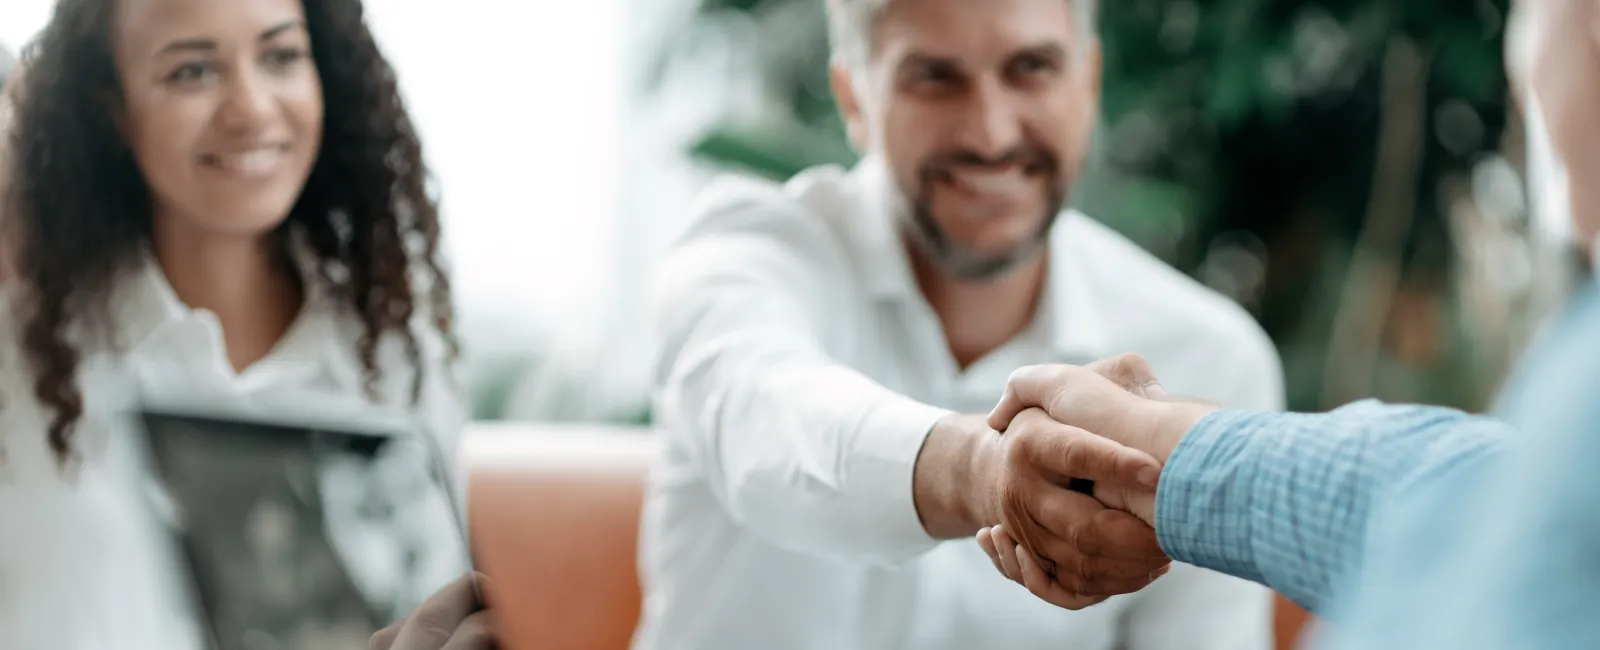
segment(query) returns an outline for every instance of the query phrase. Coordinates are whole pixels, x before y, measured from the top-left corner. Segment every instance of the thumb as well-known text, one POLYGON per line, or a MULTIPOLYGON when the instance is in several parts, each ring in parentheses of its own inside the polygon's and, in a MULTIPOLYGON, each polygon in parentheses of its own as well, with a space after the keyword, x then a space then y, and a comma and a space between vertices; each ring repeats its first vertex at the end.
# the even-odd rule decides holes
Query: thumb
POLYGON ((1088 364, 1085 368, 1109 380, 1131 394, 1149 399, 1164 401, 1170 398, 1147 360, 1139 354, 1130 353, 1088 364))
POLYGON ((1068 380, 1072 366, 1058 365, 1037 365, 1020 368, 1012 373, 1007 382, 1001 399, 988 416, 987 423, 991 429, 1003 433, 1020 413, 1030 408, 1040 408, 1048 412, 1053 397, 1068 380))
POLYGON ((1095 481, 1097 485, 1102 482, 1154 489, 1159 480, 1162 465, 1153 456, 1143 451, 1081 429, 1052 421, 1042 422, 1047 417, 1038 411, 1027 411, 1040 414, 1039 430, 1048 432, 1030 440, 1026 450, 1029 462, 1056 475, 1095 481))

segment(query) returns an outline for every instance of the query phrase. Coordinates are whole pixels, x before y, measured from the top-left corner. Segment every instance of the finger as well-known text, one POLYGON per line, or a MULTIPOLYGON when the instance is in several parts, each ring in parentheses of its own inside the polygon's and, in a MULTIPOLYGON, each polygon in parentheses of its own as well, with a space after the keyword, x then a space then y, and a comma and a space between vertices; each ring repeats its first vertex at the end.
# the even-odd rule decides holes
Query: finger
POLYGON ((1101 360, 1090 364, 1084 367, 1110 380, 1126 391, 1145 398, 1163 400, 1169 397, 1147 360, 1139 354, 1125 354, 1117 357, 1101 360))
MULTIPOLYGON (((1069 551, 1056 557, 1054 574, 1046 572, 1046 576, 1070 589, 1075 593, 1087 595, 1110 595, 1137 591, 1150 583, 1163 566, 1170 564, 1170 560, 1162 559, 1138 560, 1115 560, 1088 556, 1069 551)), ((1039 563, 1037 558, 1030 555, 1027 558, 1039 563)))
POLYGON ((1136 591, 1148 585, 1157 575, 1162 568, 1170 564, 1170 560, 1164 557, 1134 560, 1109 558, 1086 555, 1058 540, 1052 539, 1047 541, 1046 548, 1050 558, 1054 560, 1052 573, 1032 554, 1018 560, 1030 559, 1039 564, 1046 576, 1060 583, 1074 593, 1084 595, 1111 595, 1136 591))
POLYGON ((991 560, 997 572, 1004 574, 1003 568, 1000 563, 999 557, 991 536, 991 528, 983 528, 976 535, 976 540, 979 546, 991 560))
MULTIPOLYGON (((1043 524, 1045 530, 1041 538, 1055 540, 1071 549, 1074 554, 1118 560, 1136 560, 1143 561, 1167 559, 1153 528, 1135 516, 1125 512, 1108 508, 1092 497, 1061 489, 1045 491, 1037 500, 1032 516, 1043 524)), ((1041 548, 1040 551, 1053 558, 1059 559, 1055 548, 1041 548)))
POLYGON ((1163 568, 1170 565, 1171 561, 1165 558, 1142 560, 1115 560, 1078 554, 1065 555, 1058 563, 1054 580, 1073 593, 1082 595, 1105 596, 1134 592, 1143 589, 1156 579, 1163 568))
POLYGON ((1037 467, 1060 476, 1120 484, 1136 485, 1149 489, 1156 489, 1162 465, 1149 454, 1081 429, 1056 422, 1040 409, 1028 409, 1019 414, 1015 421, 1035 432, 1022 447, 1023 458, 1037 467))
MULTIPOLYGON (((1030 554, 1041 560, 1041 564, 1047 573, 1053 569, 1053 562, 1042 556, 1044 552, 1044 540, 1052 536, 1048 529, 1037 521, 1033 513, 1034 505, 1029 497, 1020 496, 1005 503, 1002 512, 1002 526, 996 528, 1004 534, 995 538, 996 547, 1003 550, 1007 544, 1017 544, 1030 554)), ((1041 485, 1025 494, 1047 493, 1059 489, 1054 486, 1041 481, 1041 485)), ((1011 572, 1012 577, 1017 577, 1017 573, 1011 572)))
POLYGON ((1008 379, 1000 401, 988 416, 987 423, 993 430, 1003 432, 1009 428, 1013 419, 1025 409, 1048 407, 1050 399, 1066 378, 1066 366, 1054 365, 1039 365, 1020 368, 1012 373, 1008 379))
POLYGON ((497 637, 491 616, 490 610, 481 610, 465 618, 441 650, 491 650, 497 647, 497 637))
MULTIPOLYGON (((1017 558, 1019 546, 1004 530, 996 529, 991 531, 992 540, 1000 559, 1002 573, 1008 578, 1016 582, 1021 582, 1021 573, 1017 558)), ((1021 553, 1026 554, 1025 548, 1021 553)))
POLYGON ((392 646, 392 650, 437 650, 445 645, 463 621, 482 607, 475 592, 472 573, 454 581, 429 598, 412 614, 401 628, 392 646))
POLYGON ((1103 601, 1107 597, 1085 596, 1074 593, 1052 580, 1033 558, 1023 555, 1019 561, 1023 576, 1022 583, 1035 596, 1060 607, 1071 610, 1082 609, 1103 601))
POLYGON ((369 639, 369 650, 390 650, 406 620, 402 619, 380 630, 369 639))

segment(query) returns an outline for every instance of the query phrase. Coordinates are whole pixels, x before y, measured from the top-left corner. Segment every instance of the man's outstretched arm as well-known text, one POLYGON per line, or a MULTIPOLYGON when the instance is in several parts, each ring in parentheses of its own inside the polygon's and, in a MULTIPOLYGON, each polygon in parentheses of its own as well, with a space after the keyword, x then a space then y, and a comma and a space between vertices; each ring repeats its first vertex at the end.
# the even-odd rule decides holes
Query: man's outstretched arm
MULTIPOLYGON (((1049 512, 1053 529, 1022 530, 1044 541, 1054 540, 1063 560, 1098 570, 1097 579, 1076 585, 1086 593, 1121 593, 1142 588, 1167 563, 1149 526, 1127 513, 1108 509, 1092 497, 1058 488, 1051 480, 1055 473, 1093 479, 1155 480, 1160 465, 1147 455, 1057 423, 1046 416, 1022 418, 1016 434, 1003 438, 988 428, 983 415, 955 414, 899 394, 833 357, 829 351, 850 346, 852 316, 839 294, 852 279, 822 222, 755 198, 726 200, 710 207, 660 265, 653 315, 660 353, 657 359, 658 423, 677 441, 726 513, 747 531, 791 552, 892 565, 914 557, 942 540, 969 536, 985 524, 1032 521, 1038 512, 1049 512)), ((1105 597, 1086 597, 1068 606, 1083 607, 1105 597)))

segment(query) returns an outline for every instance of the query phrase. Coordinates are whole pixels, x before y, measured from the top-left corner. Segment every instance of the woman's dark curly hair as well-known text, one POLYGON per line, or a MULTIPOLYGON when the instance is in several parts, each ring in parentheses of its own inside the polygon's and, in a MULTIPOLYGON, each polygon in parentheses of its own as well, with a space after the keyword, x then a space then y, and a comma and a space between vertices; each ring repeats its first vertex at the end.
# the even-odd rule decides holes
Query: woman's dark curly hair
MULTIPOLYGON (((55 414, 48 428, 49 445, 63 463, 73 454, 72 432, 84 409, 76 372, 83 355, 70 331, 114 333, 109 304, 117 275, 138 262, 152 233, 152 196, 114 118, 122 95, 111 49, 114 0, 58 0, 51 22, 22 57, 24 67, 12 135, 9 218, 16 219, 16 279, 24 289, 22 343, 34 374, 36 398, 55 414)), ((458 354, 449 284, 440 261, 438 203, 431 189, 418 138, 400 96, 395 75, 365 23, 361 0, 304 0, 305 23, 325 102, 323 136, 319 157, 300 196, 274 237, 286 247, 291 230, 300 230, 316 258, 320 279, 363 320, 364 331, 358 342, 366 389, 374 400, 381 373, 376 361, 379 342, 389 333, 400 335, 415 372, 411 386, 412 404, 418 401, 425 371, 419 341, 409 324, 419 307, 430 313, 452 359, 458 354)))

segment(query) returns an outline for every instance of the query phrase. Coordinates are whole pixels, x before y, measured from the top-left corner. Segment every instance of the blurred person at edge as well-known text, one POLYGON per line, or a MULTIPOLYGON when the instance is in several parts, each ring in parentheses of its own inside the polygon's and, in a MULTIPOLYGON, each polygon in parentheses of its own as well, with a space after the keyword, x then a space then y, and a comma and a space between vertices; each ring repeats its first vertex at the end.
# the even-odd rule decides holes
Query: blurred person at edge
MULTIPOLYGON (((1096 119, 1102 66, 1093 0, 835 0, 826 7, 833 32, 833 88, 854 145, 866 155, 855 168, 816 167, 781 185, 725 177, 703 194, 688 233, 670 252, 656 275, 658 418, 669 448, 651 480, 640 540, 646 603, 634 644, 641 650, 732 648, 863 650, 870 648, 1022 648, 1251 650, 1271 646, 1271 594, 1257 585, 1188 566, 1170 566, 1148 526, 1081 493, 1050 491, 1048 475, 1014 471, 1031 455, 1056 456, 1059 434, 1001 437, 982 422, 1012 370, 1053 360, 1080 363, 1131 349, 1148 355, 1186 390, 1243 408, 1282 408, 1280 361, 1269 340, 1244 309, 1190 279, 1086 215, 1065 209, 1096 119), (982 526, 1023 514, 1055 522, 1040 538, 1057 548, 1082 549, 1069 562, 1101 570, 1100 584, 1131 593, 1171 570, 1141 594, 1079 601, 1076 612, 1062 612, 994 574, 982 552, 967 540, 982 526)), ((1057 466, 1052 473, 1092 479, 1093 469, 1057 466)))
MULTIPOLYGON (((1019 370, 988 423, 1003 429, 1016 414, 1030 410, 1150 453, 1165 464, 1155 494, 1132 495, 1124 504, 1154 526, 1162 546, 1172 557, 1273 586, 1329 621, 1312 639, 1312 647, 1335 649, 1498 650, 1506 648, 1583 649, 1600 647, 1600 450, 1600 292, 1592 275, 1529 353, 1489 418, 1441 408, 1363 402, 1325 414, 1285 414, 1226 409, 1185 401, 1150 398, 1148 367, 1120 383, 1148 387, 1140 397, 1086 369, 1060 365, 1019 370)), ((1544 219, 1563 218, 1593 268, 1600 259, 1600 80, 1600 3, 1593 0, 1517 0, 1506 50, 1509 73, 1528 118, 1534 187, 1544 219)), ((1002 526, 981 531, 978 539, 1000 570, 1042 597, 1070 607, 1081 594, 1056 584, 1002 526)))
MULTIPOLYGON (((142 464, 123 413, 140 404, 197 405, 245 414, 307 409, 352 415, 391 413, 424 423, 450 449, 464 418, 464 403, 455 388, 451 298, 438 247, 438 209, 427 187, 422 152, 389 68, 367 28, 360 0, 58 0, 49 23, 25 52, 8 139, 10 188, 5 209, 16 260, 0 295, 0 626, 0 648, 198 650, 203 639, 157 521, 141 500, 142 464)), ((406 649, 436 647, 450 635, 486 645, 486 612, 459 580, 373 644, 406 649)), ((435 586, 461 572, 460 538, 423 549, 423 566, 445 567, 435 586)))
POLYGON ((9 236, 5 210, 7 191, 9 180, 9 159, 8 150, 16 89, 20 81, 22 68, 16 60, 15 56, 4 44, 0 44, 0 284, 4 283, 12 274, 11 266, 12 260, 8 245, 14 238, 9 236))

